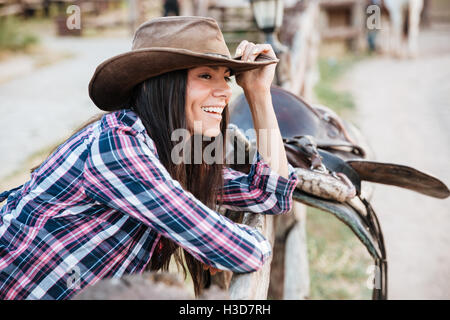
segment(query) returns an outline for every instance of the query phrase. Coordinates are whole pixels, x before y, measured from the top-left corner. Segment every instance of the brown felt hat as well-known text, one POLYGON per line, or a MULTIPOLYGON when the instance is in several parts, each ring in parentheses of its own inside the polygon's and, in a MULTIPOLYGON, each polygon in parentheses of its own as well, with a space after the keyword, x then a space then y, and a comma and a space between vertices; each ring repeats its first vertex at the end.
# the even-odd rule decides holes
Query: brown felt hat
POLYGON ((173 16, 152 19, 138 27, 135 33, 131 51, 110 58, 98 66, 89 84, 89 94, 94 103, 101 109, 105 111, 112 111, 126 107, 129 96, 134 86, 147 79, 171 71, 201 66, 227 66, 236 74, 280 61, 260 54, 255 62, 246 62, 231 58, 230 53, 217 23, 213 18, 199 17, 189 17, 173 16))

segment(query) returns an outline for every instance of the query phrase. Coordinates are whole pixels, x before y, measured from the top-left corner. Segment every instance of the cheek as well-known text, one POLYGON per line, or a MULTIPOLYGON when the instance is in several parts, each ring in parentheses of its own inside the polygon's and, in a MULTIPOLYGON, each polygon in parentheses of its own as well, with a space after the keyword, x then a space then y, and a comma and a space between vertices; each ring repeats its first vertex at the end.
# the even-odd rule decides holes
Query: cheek
POLYGON ((188 81, 186 99, 186 118, 189 129, 193 129, 194 123, 196 121, 200 121, 205 122, 205 114, 201 107, 208 99, 210 94, 210 90, 199 84, 195 81, 188 81))
POLYGON ((187 100, 186 109, 186 120, 188 128, 188 129, 193 130, 194 128, 194 124, 197 122, 202 121, 203 123, 202 114, 203 112, 199 106, 197 101, 195 100, 187 100))

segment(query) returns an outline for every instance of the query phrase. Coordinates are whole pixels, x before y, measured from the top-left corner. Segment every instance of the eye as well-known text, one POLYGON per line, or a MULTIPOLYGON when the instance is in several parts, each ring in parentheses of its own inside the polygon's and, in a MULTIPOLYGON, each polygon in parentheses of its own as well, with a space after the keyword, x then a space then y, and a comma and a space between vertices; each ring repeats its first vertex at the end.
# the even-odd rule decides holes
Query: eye
MULTIPOLYGON (((200 74, 199 77, 205 79, 212 79, 212 76, 210 74, 206 73, 202 74, 200 74)), ((232 81, 230 76, 225 76, 224 78, 227 83, 232 81)))

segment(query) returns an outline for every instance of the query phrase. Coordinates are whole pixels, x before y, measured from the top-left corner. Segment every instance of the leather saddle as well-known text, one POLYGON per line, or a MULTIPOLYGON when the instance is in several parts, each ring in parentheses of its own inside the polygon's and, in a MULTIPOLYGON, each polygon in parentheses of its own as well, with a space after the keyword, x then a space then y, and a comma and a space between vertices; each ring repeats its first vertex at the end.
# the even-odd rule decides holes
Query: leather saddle
MULTIPOLYGON (((272 86, 271 91, 273 104, 279 125, 289 163, 296 168, 300 180, 304 179, 306 184, 316 180, 325 187, 336 182, 340 190, 348 191, 348 196, 337 197, 328 194, 326 189, 324 193, 316 192, 317 188, 305 188, 299 185, 294 192, 293 199, 307 205, 331 213, 348 226, 364 245, 374 260, 379 276, 375 281, 372 299, 387 299, 387 266, 385 246, 382 231, 376 214, 369 202, 371 195, 370 185, 361 185, 363 181, 392 185, 421 193, 433 197, 443 199, 449 196, 450 192, 446 185, 437 178, 408 166, 371 160, 373 153, 361 134, 354 126, 343 120, 327 107, 321 106, 312 106, 299 97, 279 87, 272 86), (313 176, 312 181, 308 180, 309 175, 313 176)), ((242 94, 234 100, 230 107, 230 129, 239 130, 238 134, 233 135, 230 147, 232 157, 236 155, 237 150, 244 148, 250 154, 253 141, 243 133, 254 128, 246 97, 242 94)), ((250 160, 243 164, 229 165, 238 171, 249 172, 250 160)), ((247 155, 247 160, 252 159, 251 155, 247 155)))

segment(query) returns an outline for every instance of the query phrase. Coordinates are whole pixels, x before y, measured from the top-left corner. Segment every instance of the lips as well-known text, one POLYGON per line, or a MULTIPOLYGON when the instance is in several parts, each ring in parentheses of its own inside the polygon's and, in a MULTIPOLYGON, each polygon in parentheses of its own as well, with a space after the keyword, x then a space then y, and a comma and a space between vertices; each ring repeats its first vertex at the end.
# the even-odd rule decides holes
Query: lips
POLYGON ((205 107, 201 107, 203 111, 210 113, 222 114, 224 107, 216 106, 203 106, 205 107))
POLYGON ((224 107, 220 106, 205 106, 200 108, 211 117, 216 119, 221 121, 222 117, 221 113, 222 114, 224 107))

